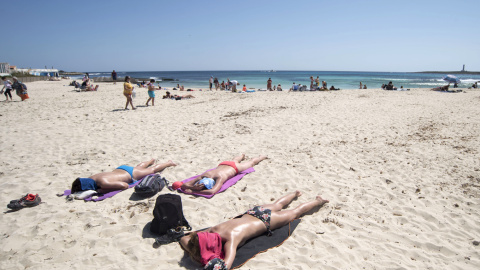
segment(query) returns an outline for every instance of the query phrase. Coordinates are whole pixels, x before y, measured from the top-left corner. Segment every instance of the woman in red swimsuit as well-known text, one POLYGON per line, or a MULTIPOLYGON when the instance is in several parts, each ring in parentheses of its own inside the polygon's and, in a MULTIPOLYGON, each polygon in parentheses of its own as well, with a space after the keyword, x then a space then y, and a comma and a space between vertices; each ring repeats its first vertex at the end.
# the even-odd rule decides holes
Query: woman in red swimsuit
POLYGON ((225 161, 221 163, 214 169, 206 172, 192 180, 182 184, 184 185, 180 186, 186 193, 191 193, 193 192, 208 195, 217 193, 221 188, 224 182, 238 174, 238 173, 256 165, 268 157, 266 156, 261 156, 242 162, 245 158, 245 154, 241 154, 240 156, 234 157, 232 161, 225 161))

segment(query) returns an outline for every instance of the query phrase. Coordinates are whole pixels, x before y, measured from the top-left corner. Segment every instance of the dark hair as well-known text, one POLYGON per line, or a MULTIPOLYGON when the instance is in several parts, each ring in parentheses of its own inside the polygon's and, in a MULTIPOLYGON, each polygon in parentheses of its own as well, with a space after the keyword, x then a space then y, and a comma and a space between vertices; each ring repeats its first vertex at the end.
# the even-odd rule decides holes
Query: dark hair
POLYGON ((7 78, 4 76, 2 76, 1 79, 4 80, 7 78))
POLYGON ((82 191, 81 187, 80 178, 78 178, 74 180, 72 184, 71 191, 72 194, 79 191, 82 191))
POLYGON ((154 83, 155 81, 155 79, 150 79, 150 82, 154 83))
POLYGON ((125 76, 125 81, 126 83, 129 78, 130 80, 130 76, 125 76))
POLYGON ((188 247, 190 257, 194 260, 198 262, 202 261, 201 260, 201 257, 199 241, 197 232, 194 232, 190 233, 190 239, 187 244, 187 249, 188 247))

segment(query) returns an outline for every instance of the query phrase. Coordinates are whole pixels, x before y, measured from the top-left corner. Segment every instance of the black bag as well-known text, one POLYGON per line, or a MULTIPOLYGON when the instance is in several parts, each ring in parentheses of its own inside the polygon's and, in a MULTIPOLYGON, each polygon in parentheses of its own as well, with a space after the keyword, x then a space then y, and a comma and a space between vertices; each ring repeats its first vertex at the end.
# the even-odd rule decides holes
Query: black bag
POLYGON ((154 175, 149 175, 145 176, 141 182, 137 185, 135 187, 135 193, 141 196, 147 197, 155 195, 157 193, 163 189, 167 184, 167 180, 159 175, 157 174, 152 174, 154 175))
POLYGON ((182 206, 181 197, 175 194, 162 194, 157 197, 153 213, 154 218, 151 223, 150 231, 155 234, 164 235, 169 231, 179 231, 190 230, 192 229, 183 214, 183 210, 182 206))

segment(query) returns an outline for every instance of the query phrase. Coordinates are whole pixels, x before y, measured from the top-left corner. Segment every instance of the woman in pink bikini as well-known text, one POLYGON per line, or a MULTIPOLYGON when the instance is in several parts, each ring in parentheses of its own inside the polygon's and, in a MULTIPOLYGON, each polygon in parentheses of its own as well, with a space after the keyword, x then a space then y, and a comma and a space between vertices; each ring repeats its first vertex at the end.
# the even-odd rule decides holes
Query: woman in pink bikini
POLYGON ((256 165, 263 160, 267 158, 267 156, 261 156, 242 162, 245 158, 245 154, 241 154, 240 156, 234 157, 232 161, 226 161, 222 162, 214 169, 206 172, 192 180, 185 183, 176 185, 174 182, 174 189, 182 188, 186 193, 191 193, 193 192, 208 195, 217 193, 221 188, 224 182, 238 174, 238 173, 256 165))

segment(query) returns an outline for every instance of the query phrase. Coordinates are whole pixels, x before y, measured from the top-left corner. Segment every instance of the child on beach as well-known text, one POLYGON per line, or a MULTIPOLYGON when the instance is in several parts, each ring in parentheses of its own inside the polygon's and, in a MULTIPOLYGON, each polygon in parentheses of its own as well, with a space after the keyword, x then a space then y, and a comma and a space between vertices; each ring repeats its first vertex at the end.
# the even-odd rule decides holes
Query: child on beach
POLYGON ((2 79, 4 83, 4 87, 2 89, 2 93, 4 88, 5 90, 4 94, 6 97, 6 101, 8 101, 8 97, 10 97, 10 101, 13 101, 11 93, 10 93, 13 88, 12 89, 12 84, 10 80, 7 80, 5 76, 1 78, 2 79))
POLYGON ((150 79, 150 82, 148 84, 148 94, 149 98, 146 103, 146 106, 149 106, 150 99, 152 102, 152 106, 154 106, 155 94, 155 87, 154 85, 155 81, 154 79, 150 79))
POLYGON ((246 85, 244 83, 242 91, 243 90, 245 93, 247 90, 246 85))

